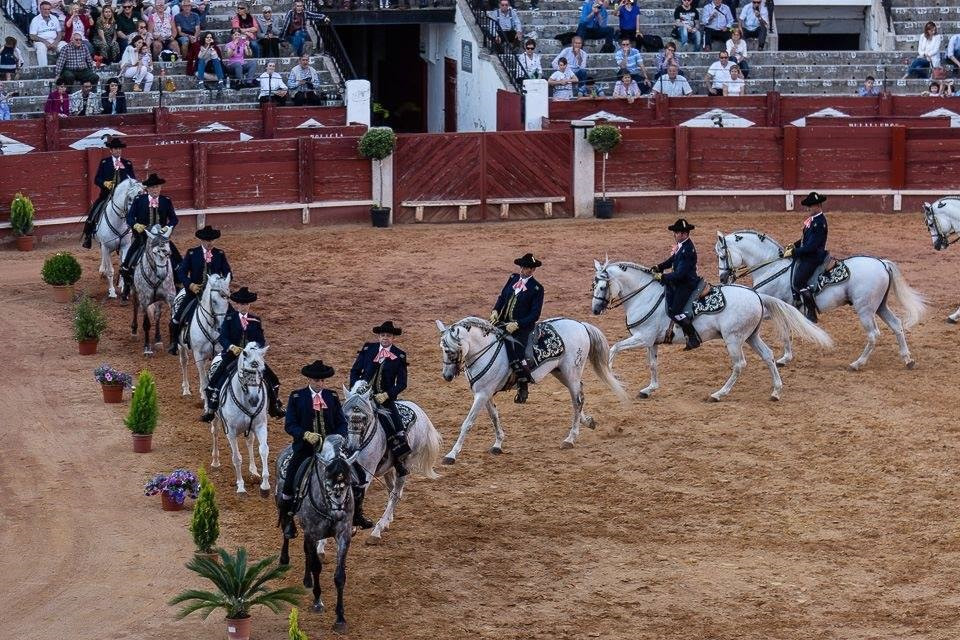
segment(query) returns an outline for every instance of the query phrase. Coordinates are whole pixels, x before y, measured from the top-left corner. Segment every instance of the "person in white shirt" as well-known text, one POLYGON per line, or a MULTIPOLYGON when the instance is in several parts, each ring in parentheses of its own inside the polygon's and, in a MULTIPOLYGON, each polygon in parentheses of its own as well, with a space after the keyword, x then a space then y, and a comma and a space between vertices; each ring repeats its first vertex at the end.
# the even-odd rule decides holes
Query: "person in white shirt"
POLYGON ((707 95, 716 96, 723 95, 723 90, 725 83, 731 79, 730 72, 732 65, 729 60, 729 54, 725 51, 721 51, 718 56, 719 59, 709 66, 706 76, 706 82, 711 85, 707 95))
POLYGON ((276 72, 276 63, 272 61, 267 63, 266 71, 259 76, 260 90, 258 97, 260 104, 273 101, 276 104, 281 106, 286 103, 288 94, 288 89, 281 75, 276 72))
POLYGON ((704 40, 706 49, 711 49, 712 43, 716 41, 725 42, 728 38, 730 29, 734 26, 735 22, 730 8, 720 0, 712 0, 703 7, 701 13, 701 22, 704 28, 705 33, 704 40))
POLYGON ((562 58, 567 61, 567 69, 577 77, 579 81, 578 91, 582 95, 586 94, 587 67, 588 63, 588 54, 583 48, 583 39, 579 36, 575 36, 571 42, 571 46, 564 48, 554 59, 552 63, 552 69, 559 70, 558 62, 562 58))
POLYGON ((913 60, 903 78, 921 78, 926 79, 930 77, 931 69, 940 67, 940 49, 942 41, 942 37, 938 32, 937 26, 934 22, 930 21, 925 24, 924 31, 919 37, 917 58, 913 60))
MULTIPOLYGON (((743 33, 743 39, 749 39, 756 38, 758 41, 758 50, 762 51, 765 47, 766 39, 770 24, 770 20, 767 8, 762 0, 751 0, 751 2, 743 6, 740 11, 739 18, 739 26, 743 33)), ((745 77, 748 71, 743 69, 745 77)))
POLYGON ((152 71, 152 60, 149 47, 142 38, 136 36, 126 48, 121 58, 120 76, 126 78, 133 79, 134 83, 133 92, 150 91, 154 78, 152 71))
POLYGON ((45 1, 40 3, 40 13, 31 20, 29 28, 30 41, 35 44, 38 66, 49 66, 48 53, 59 52, 66 44, 63 40, 63 28, 59 19, 51 13, 52 4, 45 1))
POLYGON ((641 95, 639 86, 628 71, 624 71, 621 76, 621 80, 616 83, 612 94, 614 98, 626 98, 628 103, 632 104, 635 100, 635 98, 641 95))
POLYGON ((946 50, 943 52, 942 61, 944 64, 949 63, 956 67, 956 71, 960 74, 960 34, 957 34, 950 37, 946 50))
POLYGON ((669 97, 679 97, 691 95, 693 91, 685 77, 679 75, 679 67, 673 64, 667 67, 667 73, 659 77, 654 83, 652 91, 655 93, 661 93, 669 97))
POLYGON ((527 39, 524 45, 524 53, 517 56, 517 61, 518 65, 517 72, 517 77, 522 80, 529 79, 537 79, 542 78, 543 74, 540 54, 535 52, 537 44, 535 40, 531 39, 527 39))
POLYGON ((490 19, 490 35, 495 39, 498 44, 503 44, 502 39, 506 39, 506 44, 510 45, 511 48, 518 45, 523 34, 522 27, 519 15, 516 9, 511 6, 510 0, 500 0, 498 10, 491 11, 487 14, 490 19))
POLYGON ((730 80, 726 81, 723 87, 723 96, 740 96, 745 95, 746 91, 745 86, 745 81, 738 65, 732 64, 730 67, 730 80))
POLYGON ((731 31, 731 38, 726 43, 726 49, 731 63, 739 66, 744 78, 749 77, 749 64, 747 60, 747 46, 740 29, 736 27, 731 31))
POLYGON ((553 98, 560 100, 569 100, 573 98, 573 84, 578 82, 577 76, 568 68, 568 64, 566 58, 559 58, 553 63, 557 66, 557 70, 553 72, 548 80, 548 84, 553 88, 553 98))

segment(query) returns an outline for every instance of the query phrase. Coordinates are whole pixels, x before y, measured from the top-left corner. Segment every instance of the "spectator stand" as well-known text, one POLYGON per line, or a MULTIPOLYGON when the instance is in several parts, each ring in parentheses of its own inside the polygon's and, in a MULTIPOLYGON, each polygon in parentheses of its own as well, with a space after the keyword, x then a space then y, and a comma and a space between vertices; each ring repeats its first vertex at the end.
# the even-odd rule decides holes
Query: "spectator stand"
MULTIPOLYGON (((12 23, 24 34, 29 34, 29 25, 31 21, 36 14, 32 12, 30 0, 0 0, 0 6, 2 6, 4 17, 12 23)), ((27 42, 22 42, 23 47, 22 51, 26 51, 27 42)))

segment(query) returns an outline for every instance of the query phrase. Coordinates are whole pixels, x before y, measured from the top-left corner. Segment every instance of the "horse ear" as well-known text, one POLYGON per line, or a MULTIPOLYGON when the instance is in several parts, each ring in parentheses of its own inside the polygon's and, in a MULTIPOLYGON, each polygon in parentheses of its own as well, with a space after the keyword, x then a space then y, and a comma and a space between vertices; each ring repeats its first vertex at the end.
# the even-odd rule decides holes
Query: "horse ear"
POLYGON ((165 238, 169 240, 170 237, 173 231, 173 227, 172 226, 168 227, 168 228, 167 232, 163 234, 165 238))
POLYGON ((270 345, 265 345, 261 350, 261 355, 266 354, 270 347, 270 345))
POLYGON ((719 230, 717 230, 717 235, 718 239, 723 239, 723 233, 719 230))
POLYGON ((442 322, 438 319, 436 321, 435 320, 438 331, 442 334, 446 329, 446 328, 442 322))
POLYGON ((156 233, 154 231, 152 227, 145 228, 145 232, 148 237, 152 239, 152 238, 156 237, 156 233))
POLYGON ((224 280, 225 283, 228 287, 231 281, 232 273, 228 273, 224 280))
POLYGON ((602 271, 603 266, 599 261, 595 260, 594 261, 594 266, 596 271, 598 272, 602 271))

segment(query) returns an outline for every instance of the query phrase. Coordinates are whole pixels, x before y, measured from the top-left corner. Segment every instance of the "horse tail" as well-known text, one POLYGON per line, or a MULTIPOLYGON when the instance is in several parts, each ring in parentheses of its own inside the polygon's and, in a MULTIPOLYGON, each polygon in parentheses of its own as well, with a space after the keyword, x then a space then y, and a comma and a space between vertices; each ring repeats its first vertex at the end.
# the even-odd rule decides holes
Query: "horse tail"
POLYGON ((810 321, 799 311, 791 305, 771 296, 758 293, 764 310, 769 314, 781 337, 793 334, 820 347, 833 348, 833 342, 830 336, 822 329, 810 321))
POLYGON ((903 325, 907 330, 922 320, 927 310, 926 302, 923 295, 909 285, 906 281, 897 265, 892 260, 883 259, 883 263, 890 276, 890 291, 904 311, 903 325))
POLYGON ((440 458, 442 443, 441 435, 423 411, 416 411, 417 417, 414 428, 415 431, 420 431, 418 440, 421 440, 408 459, 406 465, 411 471, 430 479, 436 479, 441 477, 433 470, 440 458))
POLYGON ((601 330, 594 325, 584 322, 583 325, 587 332, 590 344, 589 359, 594 371, 604 384, 622 401, 627 402, 629 398, 624 388, 614 374, 609 362, 609 346, 607 340, 601 330))

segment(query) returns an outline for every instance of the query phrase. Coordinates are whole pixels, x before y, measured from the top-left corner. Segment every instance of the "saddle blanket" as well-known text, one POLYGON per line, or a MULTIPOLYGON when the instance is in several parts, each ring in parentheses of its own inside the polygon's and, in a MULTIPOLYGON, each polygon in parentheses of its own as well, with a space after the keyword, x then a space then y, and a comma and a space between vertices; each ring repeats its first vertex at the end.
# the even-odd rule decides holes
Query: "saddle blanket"
POLYGON ((724 310, 726 305, 725 297, 722 291, 722 287, 715 287, 704 297, 693 301, 692 308, 692 313, 694 317, 704 314, 713 314, 718 313, 724 310))
POLYGON ((525 355, 531 371, 539 367, 542 363, 560 358, 565 353, 565 345, 559 334, 549 321, 539 322, 530 334, 526 348, 525 355))
POLYGON ((835 266, 828 271, 817 274, 816 289, 819 291, 827 287, 842 283, 848 280, 850 276, 850 271, 846 264, 841 260, 837 260, 835 266))

